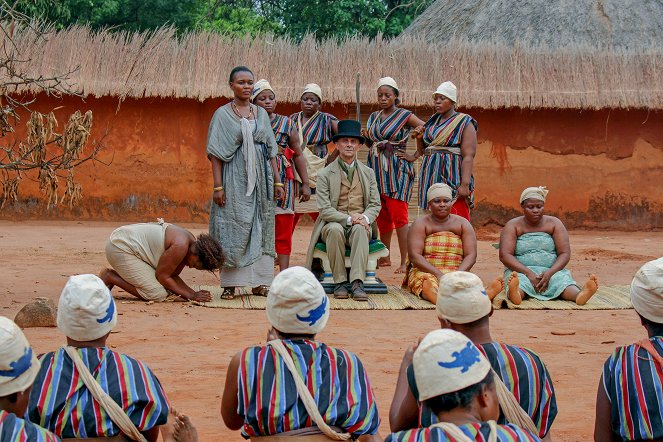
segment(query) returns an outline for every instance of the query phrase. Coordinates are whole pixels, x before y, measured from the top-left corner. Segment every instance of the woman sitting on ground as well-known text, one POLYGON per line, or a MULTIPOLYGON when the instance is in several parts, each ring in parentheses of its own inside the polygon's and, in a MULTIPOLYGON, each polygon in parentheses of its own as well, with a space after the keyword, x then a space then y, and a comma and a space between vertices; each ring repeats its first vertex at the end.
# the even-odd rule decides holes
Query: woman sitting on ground
POLYGON ((507 283, 507 293, 510 301, 517 305, 528 296, 544 301, 559 298, 575 302, 579 305, 585 305, 598 289, 598 279, 592 274, 581 290, 572 277, 570 271, 565 268, 570 259, 569 235, 561 220, 553 216, 544 215, 544 206, 548 190, 544 187, 530 187, 523 191, 519 200, 524 214, 506 223, 501 233, 499 252, 500 261, 505 265, 504 279, 507 283))
POLYGON ((110 290, 116 285, 139 299, 147 301, 164 301, 172 293, 186 299, 201 302, 211 301, 211 294, 204 290, 197 291, 188 286, 179 276, 185 266, 201 270, 215 271, 219 269, 223 263, 223 255, 220 243, 208 234, 202 234, 197 237, 183 228, 159 220, 157 223, 144 223, 122 226, 112 232, 105 249, 106 257, 113 269, 103 269, 99 276, 110 290))

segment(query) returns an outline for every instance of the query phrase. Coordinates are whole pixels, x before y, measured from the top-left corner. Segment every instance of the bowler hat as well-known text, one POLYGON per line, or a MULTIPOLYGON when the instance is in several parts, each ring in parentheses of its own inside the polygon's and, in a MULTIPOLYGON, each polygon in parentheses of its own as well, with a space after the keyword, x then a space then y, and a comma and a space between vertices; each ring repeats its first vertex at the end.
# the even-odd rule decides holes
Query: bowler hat
POLYGON ((338 133, 334 135, 332 140, 335 142, 341 138, 347 137, 359 139, 362 144, 365 142, 365 138, 361 134, 361 123, 355 120, 342 120, 338 122, 338 133))

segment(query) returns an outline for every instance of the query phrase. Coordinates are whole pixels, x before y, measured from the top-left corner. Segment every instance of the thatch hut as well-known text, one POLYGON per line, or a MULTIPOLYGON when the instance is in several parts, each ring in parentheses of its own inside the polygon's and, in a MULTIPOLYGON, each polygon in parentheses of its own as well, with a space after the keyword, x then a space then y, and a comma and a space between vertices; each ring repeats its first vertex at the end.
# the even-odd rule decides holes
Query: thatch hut
POLYGON ((206 33, 177 36, 169 29, 143 34, 97 32, 81 27, 50 33, 45 40, 34 38, 29 29, 17 30, 13 38, 29 57, 24 66, 28 72, 48 74, 73 71, 71 81, 85 98, 38 96, 37 106, 44 110, 59 106, 62 114, 80 108, 94 112, 96 136, 106 131, 107 157, 114 156, 111 165, 86 165, 76 175, 83 182, 84 198, 80 207, 47 209, 34 202, 35 189, 26 189, 20 202, 0 211, 2 218, 55 216, 97 219, 140 220, 161 216, 173 221, 207 221, 212 176, 205 152, 207 127, 213 111, 229 99, 227 76, 232 67, 241 63, 251 67, 258 76, 268 78, 277 91, 280 113, 289 114, 298 110, 299 95, 305 83, 315 81, 323 87, 326 110, 342 118, 355 118, 355 78, 360 73, 362 120, 377 106, 374 86, 380 76, 393 75, 401 85, 403 103, 425 119, 432 113, 431 92, 440 81, 451 79, 460 87, 459 106, 479 120, 479 148, 476 162, 477 204, 475 224, 502 223, 516 212, 518 192, 526 185, 547 185, 551 190, 549 208, 564 217, 569 226, 633 228, 663 227, 663 129, 663 78, 659 74, 663 61, 662 48, 618 50, 580 45, 546 48, 502 41, 477 42, 456 37, 446 39, 445 45, 427 43, 423 37, 411 35, 442 2, 438 1, 398 40, 352 38, 341 43, 308 39, 299 44, 278 38, 232 39, 206 33))

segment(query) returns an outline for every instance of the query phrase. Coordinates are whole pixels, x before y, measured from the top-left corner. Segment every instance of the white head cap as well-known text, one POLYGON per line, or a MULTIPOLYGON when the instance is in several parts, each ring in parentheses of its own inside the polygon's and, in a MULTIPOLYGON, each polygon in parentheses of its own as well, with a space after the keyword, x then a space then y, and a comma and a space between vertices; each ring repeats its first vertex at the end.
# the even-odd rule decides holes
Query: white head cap
POLYGON ((115 303, 110 291, 99 277, 89 274, 70 276, 60 296, 57 317, 57 325, 61 332, 70 338, 79 341, 91 341, 99 338, 109 333, 117 323, 117 313, 115 303))
POLYGON ((482 381, 491 370, 491 366, 487 360, 470 340, 462 334, 449 329, 439 329, 429 333, 421 342, 414 354, 413 363, 416 384, 419 391, 419 399, 423 401, 441 395, 458 391, 482 381))
POLYGON ((20 328, 11 320, 0 315, 0 397, 8 396, 14 393, 25 391, 34 381, 39 371, 40 364, 29 343, 20 328))
POLYGON ((272 326, 280 332, 292 334, 316 334, 324 328, 329 318, 329 302, 322 286, 315 276, 307 268, 296 266, 281 271, 274 279, 271 285, 266 308, 267 317, 272 326))
POLYGON ((399 91, 399 89, 397 84, 395 80, 391 77, 384 77, 379 79, 378 84, 378 89, 383 86, 389 86, 391 87, 397 91, 399 91))
POLYGON ((441 83, 433 94, 433 98, 436 95, 442 95, 448 98, 455 103, 457 102, 457 87, 450 81, 446 81, 441 83))
POLYGON ((275 93, 270 84, 266 79, 260 79, 259 81, 255 83, 251 97, 251 101, 252 101, 262 92, 266 90, 273 91, 271 92, 275 94, 275 93))
POLYGON ((427 203, 436 198, 442 198, 453 199, 453 193, 451 188, 447 185, 443 183, 435 183, 428 188, 427 195, 427 203))
POLYGON ((523 190, 520 197, 520 201, 521 205, 526 199, 534 199, 539 200, 545 202, 547 194, 549 193, 545 186, 539 186, 537 187, 529 187, 523 190))
POLYGON ((302 93, 302 97, 305 93, 312 93, 318 97, 321 103, 322 101, 322 93, 321 89, 319 85, 314 83, 311 83, 306 85, 302 93))
POLYGON ((631 284, 631 300, 635 310, 642 316, 650 321, 663 325, 663 258, 659 258, 643 265, 636 273, 631 284))
POLYGON ((462 271, 455 271, 447 273, 440 279, 436 306, 438 317, 455 324, 465 324, 475 321, 484 317, 491 312, 492 304, 479 277, 471 273, 462 271))

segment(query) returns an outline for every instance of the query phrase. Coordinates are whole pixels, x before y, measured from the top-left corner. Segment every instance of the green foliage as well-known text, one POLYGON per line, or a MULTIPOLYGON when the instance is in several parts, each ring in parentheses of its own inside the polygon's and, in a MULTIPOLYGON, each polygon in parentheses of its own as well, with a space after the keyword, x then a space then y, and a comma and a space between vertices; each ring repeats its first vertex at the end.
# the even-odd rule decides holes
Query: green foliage
POLYGON ((179 31, 204 30, 233 35, 272 33, 276 35, 286 35, 297 40, 312 32, 319 39, 358 35, 374 37, 379 34, 389 37, 397 35, 410 24, 415 17, 431 4, 434 0, 29 0, 18 2, 17 9, 33 17, 37 17, 54 23, 60 28, 75 24, 88 24, 94 29, 106 27, 125 30, 144 30, 172 24, 179 31))

